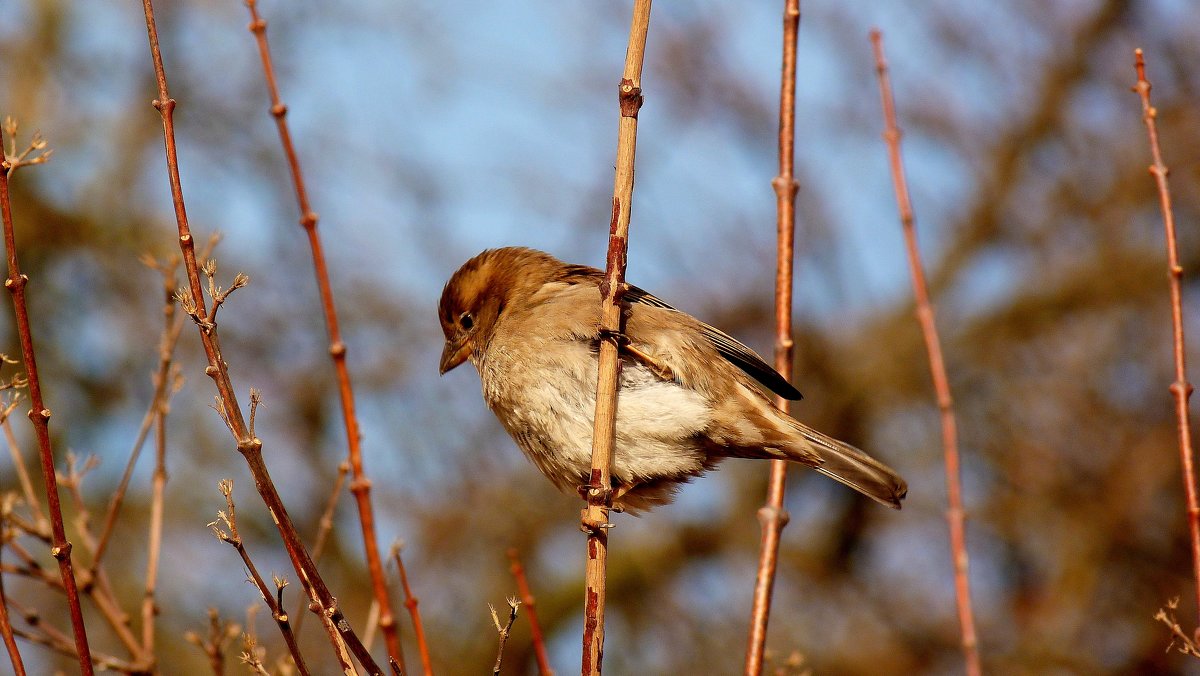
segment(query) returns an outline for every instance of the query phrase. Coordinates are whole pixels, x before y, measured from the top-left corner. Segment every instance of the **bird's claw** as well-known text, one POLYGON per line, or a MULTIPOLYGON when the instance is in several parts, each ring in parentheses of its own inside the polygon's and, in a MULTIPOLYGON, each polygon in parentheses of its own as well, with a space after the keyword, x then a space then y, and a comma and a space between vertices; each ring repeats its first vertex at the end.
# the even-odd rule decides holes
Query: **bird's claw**
POLYGON ((610 340, 616 343, 620 348, 630 344, 630 340, 627 334, 619 330, 612 330, 604 328, 600 328, 598 331, 598 338, 601 340, 610 340))
POLYGON ((607 520, 606 514, 602 512, 601 519, 596 519, 592 518, 589 508, 584 508, 581 512, 580 530, 589 535, 598 535, 616 526, 607 520))

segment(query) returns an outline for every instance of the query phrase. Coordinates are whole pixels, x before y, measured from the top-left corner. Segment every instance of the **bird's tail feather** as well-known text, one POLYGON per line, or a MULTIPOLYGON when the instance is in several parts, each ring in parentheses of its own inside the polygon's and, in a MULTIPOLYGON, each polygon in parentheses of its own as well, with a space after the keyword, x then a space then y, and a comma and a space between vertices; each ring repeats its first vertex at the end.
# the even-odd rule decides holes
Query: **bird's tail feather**
POLYGON ((789 455, 798 455, 797 460, 875 500, 898 510, 907 492, 907 483, 895 471, 856 448, 796 422, 797 428, 806 443, 798 444, 799 448, 783 448, 789 455), (821 464, 813 466, 811 458, 814 453, 820 458, 821 464))

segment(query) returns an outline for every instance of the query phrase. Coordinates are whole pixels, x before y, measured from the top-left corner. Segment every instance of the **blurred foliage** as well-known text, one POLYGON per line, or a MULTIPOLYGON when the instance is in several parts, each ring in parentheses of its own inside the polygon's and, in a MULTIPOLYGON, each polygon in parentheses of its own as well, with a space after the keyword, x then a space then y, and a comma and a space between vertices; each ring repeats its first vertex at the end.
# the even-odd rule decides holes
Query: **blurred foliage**
MULTIPOLYGON (((1175 200, 1185 270, 1200 270, 1200 15, 1189 1, 925 2, 918 11, 879 1, 803 4, 800 59, 797 380, 806 397, 795 414, 820 428, 872 450, 906 475, 912 490, 902 513, 880 509, 835 485, 795 471, 768 646, 782 666, 798 651, 814 673, 960 673, 936 409, 911 301, 886 169, 866 30, 875 23, 886 32, 915 202, 962 430, 970 555, 983 658, 992 673, 1187 673, 1194 658, 1164 652, 1172 636, 1152 616, 1175 595, 1185 629, 1195 616, 1170 398, 1170 337, 1161 228, 1133 83, 1132 47, 1145 48, 1175 200)), ((579 262, 602 262, 616 124, 615 90, 629 7, 564 3, 537 7, 377 0, 344 5, 263 1, 282 84, 326 241, 359 400, 382 544, 401 537, 440 673, 478 673, 496 650, 487 608, 515 592, 503 552, 521 549, 559 673, 578 664, 583 552, 575 497, 559 495, 528 465, 482 405, 468 369, 437 380, 434 302, 446 277, 465 258, 488 246, 527 243, 579 262)), ((56 154, 48 165, 19 172, 13 188, 18 234, 56 447, 101 458, 82 486, 94 514, 108 501, 148 398, 161 312, 157 275, 135 263, 141 253, 169 254, 175 242, 142 16, 133 3, 20 0, 0 6, 0 110, 47 134, 56 154)), ((217 255, 225 280, 244 270, 253 281, 221 311, 225 350, 237 386, 265 392, 258 428, 270 467, 301 530, 312 534, 345 449, 310 267, 240 2, 160 3, 162 41, 177 112, 184 186, 194 229, 227 233, 217 255)), ((630 279, 763 349, 769 339, 779 22, 778 8, 702 2, 656 6, 649 39, 630 279)), ((613 533, 606 664, 611 673, 736 673, 743 653, 766 467, 733 461, 685 490, 677 504, 639 519, 620 517, 613 533)), ((208 627, 208 606, 240 623, 255 600, 234 553, 204 527, 223 505, 215 483, 233 477, 246 546, 263 571, 291 571, 212 402, 198 342, 188 326, 177 353, 187 382, 171 407, 159 656, 166 673, 201 673, 206 659, 182 635, 208 627)), ((131 613, 141 596, 151 465, 143 460, 124 511, 108 572, 131 613)), ((370 603, 354 509, 344 495, 323 570, 348 615, 362 625, 370 603)), ((65 605, 47 590, 8 574, 4 589, 65 629, 65 605)), ((533 673, 528 627, 519 619, 507 648, 506 673, 533 673)), ((333 668, 317 623, 306 620, 301 639, 318 672, 333 668)), ((34 674, 72 664, 23 643, 34 674)), ((1192 336, 1200 335, 1195 275, 1184 289, 1192 336)), ((0 320, 0 351, 18 352, 8 309, 0 320)), ((259 641, 278 655, 280 640, 259 612, 259 641)), ((93 644, 120 650, 92 611, 93 644)), ((16 488, 9 464, 1 463, 0 486, 16 488)), ((32 454, 28 430, 16 419, 21 444, 32 454)))

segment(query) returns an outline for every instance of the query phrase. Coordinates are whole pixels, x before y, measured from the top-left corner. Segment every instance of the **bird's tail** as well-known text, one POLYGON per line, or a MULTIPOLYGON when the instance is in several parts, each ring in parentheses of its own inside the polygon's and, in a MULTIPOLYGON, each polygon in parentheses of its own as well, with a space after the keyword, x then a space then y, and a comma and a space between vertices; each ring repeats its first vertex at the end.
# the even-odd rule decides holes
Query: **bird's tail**
POLYGON ((792 420, 801 438, 792 448, 780 448, 791 458, 813 467, 817 471, 830 477, 887 506, 898 509, 907 492, 907 483, 895 471, 856 448, 792 420), (812 458, 814 454, 820 458, 820 464, 814 464, 812 458))

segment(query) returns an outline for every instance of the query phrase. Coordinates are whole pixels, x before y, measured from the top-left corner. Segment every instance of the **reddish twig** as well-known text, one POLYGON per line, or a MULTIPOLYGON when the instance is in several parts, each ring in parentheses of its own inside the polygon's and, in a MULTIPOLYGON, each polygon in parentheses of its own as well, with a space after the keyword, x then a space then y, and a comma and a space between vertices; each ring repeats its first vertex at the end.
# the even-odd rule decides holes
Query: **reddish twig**
MULTIPOLYGON (((796 52, 800 14, 799 0, 786 0, 783 15, 783 48, 781 76, 778 144, 779 173, 771 183, 776 195, 777 219, 777 265, 775 289, 775 369, 786 379, 791 380, 793 355, 792 322, 792 303, 795 220, 795 203, 798 185, 794 177, 795 133, 796 52)), ((772 459, 766 501, 758 511, 761 533, 760 551, 752 604, 752 612, 744 672, 748 676, 757 676, 762 672, 768 623, 782 530, 788 522, 789 516, 783 505, 786 485, 787 462, 772 459)), ((788 400, 777 396, 775 403, 780 410, 788 412, 788 400)))
POLYGON ((286 119, 287 109, 279 93, 266 33, 267 23, 258 13, 256 0, 245 0, 251 16, 249 30, 255 35, 271 104, 270 113, 274 119, 290 172, 301 217, 300 222, 307 236, 329 342, 329 350, 334 366, 352 475, 350 489, 356 499, 368 570, 375 599, 379 607, 379 627, 384 637, 388 652, 403 668, 404 660, 398 628, 392 608, 378 546, 373 509, 370 499, 371 482, 365 474, 361 449, 361 436, 352 385, 346 361, 346 346, 341 336, 335 302, 318 227, 318 216, 311 208, 301 167, 286 119))
POLYGON ((625 275, 634 173, 638 112, 642 104, 641 78, 652 0, 637 0, 634 5, 623 76, 618 91, 620 115, 609 243, 606 260, 606 272, 601 287, 601 334, 609 337, 600 340, 596 405, 593 433, 591 475, 580 525, 587 535, 587 559, 585 573, 585 616, 583 633, 582 674, 597 675, 602 671, 609 515, 613 497, 611 474, 619 368, 617 336, 623 331, 622 299, 625 286, 625 275))
POLYGON ((515 547, 507 549, 507 554, 510 561, 510 570, 517 584, 522 603, 526 609, 526 614, 529 620, 531 633, 531 638, 540 676, 554 676, 554 671, 550 666, 546 647, 541 627, 536 612, 536 602, 528 582, 524 568, 520 560, 518 551, 515 547))
POLYGON ((413 594, 408 581, 407 572, 402 560, 401 553, 403 543, 398 541, 392 545, 390 554, 397 567, 404 597, 404 604, 410 614, 414 627, 414 632, 425 676, 432 676, 433 672, 431 660, 425 632, 419 609, 419 599, 413 594))
POLYGON ((239 555, 248 572, 251 582, 255 585, 268 608, 285 642, 299 673, 305 676, 309 674, 290 624, 289 618, 282 605, 283 591, 288 582, 278 577, 272 577, 276 588, 275 593, 267 586, 245 548, 237 529, 235 505, 232 497, 233 481, 227 479, 219 482, 219 489, 226 500, 227 512, 218 512, 218 521, 208 524, 215 536, 222 541, 232 546, 239 555), (219 523, 224 523, 228 531, 222 529, 219 523))
POLYGON ((1186 501, 1186 511, 1190 534, 1198 613, 1200 613, 1200 498, 1197 493, 1188 403, 1193 388, 1188 380, 1186 370, 1184 323, 1182 305, 1182 285, 1183 269, 1179 261, 1176 232, 1168 180, 1169 170, 1163 161, 1158 139, 1156 120, 1157 111, 1151 104, 1150 97, 1151 83, 1146 79, 1143 53, 1140 48, 1135 50, 1135 68, 1138 80, 1133 90, 1139 94, 1153 162, 1148 169, 1155 178, 1163 220, 1167 250, 1173 335, 1173 348, 1175 380, 1169 387, 1175 402, 1179 446, 1186 501))
MULTIPOLYGON (((354 673, 346 649, 372 674, 383 673, 343 615, 334 597, 321 577, 291 520, 270 475, 262 454, 262 441, 254 435, 241 410, 222 354, 215 320, 217 311, 228 294, 217 289, 213 280, 216 266, 207 263, 205 270, 213 300, 211 311, 206 307, 204 286, 187 217, 180 179, 172 113, 177 102, 170 98, 160 50, 152 0, 142 0, 159 97, 153 103, 162 119, 167 169, 181 250, 189 287, 180 290, 178 297, 185 310, 196 322, 208 364, 204 372, 212 378, 218 392, 217 407, 235 439, 238 451, 243 455, 262 499, 276 525, 297 574, 312 602, 310 607, 321 619, 345 672, 354 673)), ((240 276, 234 282, 230 290, 246 282, 240 276)))
MULTIPOLYGON (((94 671, 71 556, 72 546, 66 537, 48 424, 51 413, 44 403, 38 374, 25 294, 28 277, 20 272, 11 209, 9 186, 10 175, 20 162, 20 158, 11 162, 6 155, 0 165, 0 200, 8 273, 4 283, 12 295, 17 330, 27 377, 31 408, 28 415, 33 425, 37 439, 43 479, 46 490, 52 536, 51 553, 58 563, 70 613, 75 648, 82 673, 90 676, 94 671)), ((0 155, 3 147, 3 132, 0 132, 0 155)))
MULTIPOLYGON (((8 601, 3 584, 3 576, 0 574, 0 635, 3 639, 15 676, 25 676, 25 670, 22 657, 17 646, 8 610, 8 601)), ((2 551, 8 528, 5 524, 0 523, 0 553, 2 551)))
POLYGON ((906 245, 916 305, 916 313, 923 335, 940 412, 948 502, 947 517, 953 562, 956 600, 961 632, 961 643, 968 675, 975 676, 982 673, 970 593, 965 530, 965 515, 962 502, 961 475, 955 415, 939 337, 916 238, 914 217, 900 150, 901 132, 898 126, 888 69, 884 54, 880 30, 871 30, 870 37, 873 48, 886 128, 884 135, 887 145, 890 169, 906 245))

